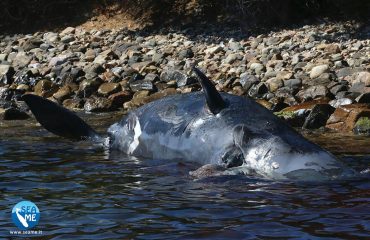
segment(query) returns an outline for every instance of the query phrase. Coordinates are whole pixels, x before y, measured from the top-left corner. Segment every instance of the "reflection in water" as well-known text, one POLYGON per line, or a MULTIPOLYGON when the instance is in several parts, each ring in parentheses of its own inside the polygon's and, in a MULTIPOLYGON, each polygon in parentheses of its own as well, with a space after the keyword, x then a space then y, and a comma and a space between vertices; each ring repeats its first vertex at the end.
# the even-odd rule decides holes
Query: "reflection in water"
MULTIPOLYGON (((10 218, 11 209, 19 201, 25 199, 30 200, 37 204, 41 212, 40 224, 35 228, 43 230, 45 239, 52 238, 79 239, 83 238, 100 239, 113 239, 132 238, 155 239, 172 238, 189 239, 269 238, 273 237, 306 239, 332 237, 355 239, 370 237, 369 209, 370 191, 370 183, 368 175, 358 179, 317 184, 282 182, 275 182, 244 176, 231 176, 213 177, 197 181, 190 178, 188 172, 200 166, 195 163, 171 162, 155 159, 140 159, 126 156, 121 153, 94 146, 87 142, 72 142, 53 136, 36 126, 18 126, 1 127, 0 152, 0 236, 7 236, 15 227, 10 218)), ((368 169, 370 158, 368 151, 369 138, 352 139, 324 136, 324 139, 314 139, 333 151, 336 146, 341 145, 337 152, 343 155, 345 162, 358 170, 368 169), (349 147, 345 149, 344 141, 350 141, 349 147), (364 155, 359 155, 358 149, 363 149, 364 155)), ((92 119, 93 125, 98 125, 104 115, 92 119)), ((102 126, 99 132, 104 132, 107 126, 102 126)))

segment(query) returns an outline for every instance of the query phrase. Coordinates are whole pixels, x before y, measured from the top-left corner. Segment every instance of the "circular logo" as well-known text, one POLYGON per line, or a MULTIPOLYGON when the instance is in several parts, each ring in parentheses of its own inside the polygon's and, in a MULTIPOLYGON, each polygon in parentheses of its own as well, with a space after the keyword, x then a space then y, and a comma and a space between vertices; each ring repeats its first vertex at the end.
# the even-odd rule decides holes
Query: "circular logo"
POLYGON ((19 229, 24 230, 28 230, 34 227, 38 224, 40 217, 40 212, 38 208, 33 202, 29 201, 21 201, 14 206, 12 210, 12 220, 13 222, 19 229))

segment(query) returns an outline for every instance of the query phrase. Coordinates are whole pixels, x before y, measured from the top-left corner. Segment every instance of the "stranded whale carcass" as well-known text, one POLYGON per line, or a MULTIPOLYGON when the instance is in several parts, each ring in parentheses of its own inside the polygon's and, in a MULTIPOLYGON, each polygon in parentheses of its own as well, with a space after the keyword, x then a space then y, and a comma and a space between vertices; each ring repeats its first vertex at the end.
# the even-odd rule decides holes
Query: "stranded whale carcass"
MULTIPOLYGON (((112 125, 108 130, 110 146, 131 155, 147 158, 168 159, 180 159, 190 161, 198 161, 204 164, 212 164, 221 165, 230 169, 244 169, 265 177, 273 179, 293 179, 312 180, 331 179, 353 174, 353 171, 340 162, 336 157, 306 139, 265 108, 248 98, 218 92, 210 80, 198 68, 193 68, 204 91, 171 96, 152 102, 132 111, 119 122, 112 125)), ((48 130, 57 135, 73 139, 89 139, 95 142, 103 141, 104 137, 101 136, 72 112, 50 101, 34 95, 26 94, 23 98, 39 122, 48 130)))

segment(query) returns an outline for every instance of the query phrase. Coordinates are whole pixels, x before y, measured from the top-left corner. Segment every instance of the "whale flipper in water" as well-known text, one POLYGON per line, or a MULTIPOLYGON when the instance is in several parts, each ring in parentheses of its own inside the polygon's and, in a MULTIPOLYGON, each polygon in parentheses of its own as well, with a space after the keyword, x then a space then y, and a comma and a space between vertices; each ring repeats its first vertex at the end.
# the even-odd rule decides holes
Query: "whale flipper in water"
POLYGON ((26 94, 22 96, 22 98, 30 108, 33 114, 37 120, 44 128, 53 133, 59 136, 75 140, 79 140, 88 139, 93 140, 100 137, 93 129, 74 113, 68 110, 49 100, 43 98, 36 95, 30 94, 26 94))

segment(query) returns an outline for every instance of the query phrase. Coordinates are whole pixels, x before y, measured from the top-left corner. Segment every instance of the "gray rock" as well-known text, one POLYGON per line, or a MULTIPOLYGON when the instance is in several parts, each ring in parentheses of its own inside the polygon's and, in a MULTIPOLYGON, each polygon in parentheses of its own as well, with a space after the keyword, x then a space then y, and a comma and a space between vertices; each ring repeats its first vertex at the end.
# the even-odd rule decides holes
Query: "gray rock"
POLYGON ((245 90, 249 90, 251 86, 260 82, 260 81, 256 76, 246 73, 244 73, 240 75, 240 83, 245 90))
POLYGON ((152 91, 154 90, 154 86, 152 82, 147 80, 136 80, 138 81, 134 81, 129 84, 132 91, 136 92, 138 91, 145 90, 152 91))
POLYGON ((250 65, 250 69, 255 71, 256 74, 261 74, 262 72, 265 68, 263 64, 259 63, 253 63, 250 65))
POLYGON ((163 71, 160 76, 160 80, 165 82, 169 82, 173 80, 175 80, 177 84, 178 87, 182 87, 190 84, 195 82, 195 79, 190 77, 183 73, 179 71, 175 70, 165 70, 167 71, 163 71))
POLYGON ((0 65, 0 83, 9 84, 11 84, 13 81, 12 76, 13 78, 14 72, 15 74, 14 68, 9 65, 0 65))
POLYGON ((284 82, 282 80, 275 77, 273 78, 271 78, 266 81, 266 83, 268 87, 270 92, 274 92, 278 89, 284 86, 284 82))
POLYGON ((65 54, 66 55, 59 55, 55 57, 51 58, 51 60, 49 62, 49 67, 53 67, 61 65, 68 61, 68 59, 71 57, 69 56, 65 54))
POLYGON ((61 42, 66 43, 66 44, 71 42, 75 40, 75 36, 71 35, 65 35, 67 36, 63 36, 61 39, 61 42))
POLYGON ((12 64, 14 67, 23 68, 27 66, 31 61, 33 57, 24 52, 18 52, 13 61, 12 64))
POLYGON ((327 97, 329 96, 329 92, 326 86, 318 85, 320 86, 312 86, 305 90, 300 90, 302 91, 298 92, 296 96, 303 102, 309 100, 319 98, 327 97))
POLYGON ((12 107, 5 110, 3 114, 3 120, 21 120, 28 119, 29 117, 29 115, 23 111, 19 109, 12 107))
POLYGON ((335 108, 328 104, 318 104, 313 107, 313 108, 307 117, 303 125, 303 128, 312 129, 316 129, 325 126, 327 121, 332 113, 335 111, 335 108))
POLYGON ((287 79, 289 80, 284 80, 284 86, 294 89, 297 89, 301 88, 302 84, 302 80, 300 79, 287 79))
POLYGON ((366 92, 368 93, 364 93, 357 97, 356 100, 358 103, 370 103, 370 92, 366 92))
POLYGON ((216 54, 220 52, 224 51, 223 47, 219 46, 214 46, 216 47, 211 47, 206 49, 204 52, 207 53, 212 54, 216 54))

